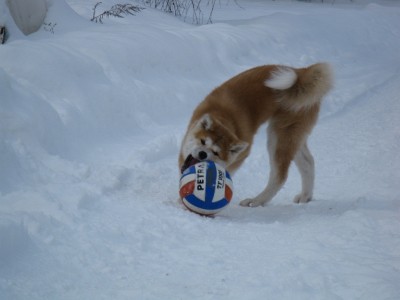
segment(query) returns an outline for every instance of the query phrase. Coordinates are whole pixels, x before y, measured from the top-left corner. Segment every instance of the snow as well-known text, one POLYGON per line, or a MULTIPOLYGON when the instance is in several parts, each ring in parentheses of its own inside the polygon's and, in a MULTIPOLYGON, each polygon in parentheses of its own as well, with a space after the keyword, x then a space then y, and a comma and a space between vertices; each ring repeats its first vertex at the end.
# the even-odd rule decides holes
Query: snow
MULTIPOLYGON (((95 1, 72 0, 51 2, 45 24, 56 24, 51 31, 48 25, 27 37, 19 33, 2 0, 0 4, 0 24, 8 24, 10 38, 0 49, 0 299, 350 299, 398 299, 400 295, 400 120, 400 7, 396 1, 335 1, 331 3, 307 3, 292 1, 239 1, 240 7, 231 1, 216 6, 212 24, 196 26, 149 8, 123 19, 108 18, 101 24, 89 22, 95 1), (233 179, 235 189, 233 203, 214 218, 201 217, 187 211, 177 202, 179 174, 177 160, 180 143, 193 109, 213 88, 240 71, 262 64, 284 64, 300 67, 320 61, 329 61, 335 72, 335 87, 324 101, 319 121, 310 139, 310 147, 316 162, 315 200, 301 206, 290 201, 300 188, 299 176, 293 167, 285 187, 268 206, 260 208, 240 208, 239 200, 256 195, 264 186, 268 172, 264 128, 257 134, 252 154, 233 179)), ((102 3, 104 9, 119 1, 109 0, 102 3)))

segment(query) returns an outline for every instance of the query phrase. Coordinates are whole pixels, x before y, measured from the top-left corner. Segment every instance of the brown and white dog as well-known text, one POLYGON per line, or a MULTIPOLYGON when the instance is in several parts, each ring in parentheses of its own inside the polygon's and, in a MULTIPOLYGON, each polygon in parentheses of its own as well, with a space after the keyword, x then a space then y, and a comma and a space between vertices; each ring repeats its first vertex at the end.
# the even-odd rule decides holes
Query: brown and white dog
POLYGON ((212 160, 224 166, 232 175, 241 165, 249 154, 255 133, 262 124, 269 121, 268 130, 268 149, 270 164, 269 180, 264 190, 254 198, 247 199, 240 202, 242 206, 254 206, 264 205, 272 199, 286 181, 290 164, 294 161, 301 175, 302 183, 302 192, 293 199, 297 203, 305 203, 311 200, 313 194, 314 178, 314 160, 307 146, 307 139, 317 120, 322 98, 331 88, 333 75, 330 66, 325 63, 318 63, 305 68, 298 69, 279 65, 269 65, 252 68, 230 79, 212 91, 199 105, 194 112, 183 140, 179 157, 179 166, 181 170, 198 161, 205 160, 212 160))

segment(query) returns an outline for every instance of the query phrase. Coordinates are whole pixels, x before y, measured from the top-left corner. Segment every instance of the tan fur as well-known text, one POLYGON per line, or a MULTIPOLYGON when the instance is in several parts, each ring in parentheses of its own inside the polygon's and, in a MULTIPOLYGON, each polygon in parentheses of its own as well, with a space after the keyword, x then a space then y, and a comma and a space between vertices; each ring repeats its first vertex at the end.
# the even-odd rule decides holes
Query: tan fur
POLYGON ((302 175, 303 187, 302 193, 295 198, 295 202, 306 202, 310 200, 313 186, 314 166, 313 159, 306 145, 306 140, 317 120, 322 97, 331 89, 332 79, 330 67, 324 63, 319 63, 306 68, 296 69, 284 66, 270 65, 257 67, 246 71, 230 79, 212 91, 199 105, 195 110, 189 124, 188 130, 184 138, 179 159, 180 168, 187 155, 198 156, 201 151, 207 153, 207 158, 215 161, 224 165, 231 174, 238 169, 249 154, 255 133, 262 124, 269 121, 268 136, 268 146, 271 168, 269 181, 265 190, 253 199, 248 199, 240 203, 246 206, 256 206, 265 204, 273 197, 286 180, 290 164, 294 159, 302 175), (283 82, 283 87, 277 86, 276 81, 283 82), (291 84, 292 74, 295 80, 291 84))

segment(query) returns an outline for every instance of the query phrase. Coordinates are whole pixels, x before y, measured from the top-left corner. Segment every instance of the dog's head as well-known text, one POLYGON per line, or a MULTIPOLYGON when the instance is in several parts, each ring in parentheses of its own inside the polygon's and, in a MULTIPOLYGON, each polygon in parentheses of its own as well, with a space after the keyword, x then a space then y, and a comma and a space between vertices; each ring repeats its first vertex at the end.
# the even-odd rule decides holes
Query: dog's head
POLYGON ((194 124, 189 130, 183 144, 182 151, 183 156, 186 158, 190 155, 195 159, 200 161, 207 160, 211 160, 227 168, 235 162, 240 153, 241 153, 248 147, 248 143, 240 140, 236 136, 236 135, 219 121, 215 119, 209 114, 205 114, 197 121, 194 124))

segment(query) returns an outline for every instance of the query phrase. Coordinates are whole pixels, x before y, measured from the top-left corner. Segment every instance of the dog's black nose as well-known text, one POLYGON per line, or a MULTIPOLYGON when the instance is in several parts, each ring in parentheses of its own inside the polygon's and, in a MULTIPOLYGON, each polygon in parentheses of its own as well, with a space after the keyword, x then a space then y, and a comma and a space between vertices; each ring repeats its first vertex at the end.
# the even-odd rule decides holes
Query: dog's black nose
POLYGON ((207 157, 207 153, 204 151, 200 151, 198 155, 200 160, 205 160, 207 157))

